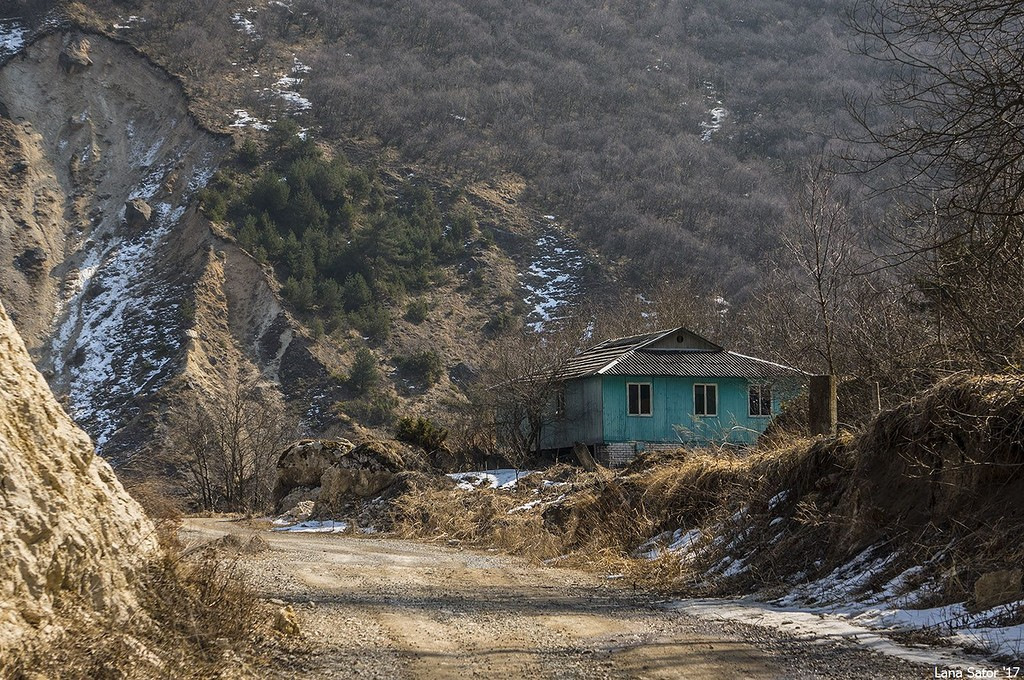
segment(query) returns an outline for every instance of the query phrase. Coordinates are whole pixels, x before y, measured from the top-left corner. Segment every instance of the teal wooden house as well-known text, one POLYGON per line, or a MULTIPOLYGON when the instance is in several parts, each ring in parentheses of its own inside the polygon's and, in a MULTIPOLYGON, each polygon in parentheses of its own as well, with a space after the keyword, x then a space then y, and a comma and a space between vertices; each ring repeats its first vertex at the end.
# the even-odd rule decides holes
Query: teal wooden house
POLYGON ((639 451, 717 444, 752 445, 780 410, 782 403, 799 395, 807 375, 797 369, 727 350, 682 327, 648 334, 605 341, 572 357, 558 374, 560 385, 540 435, 540 449, 551 451, 570 448, 579 443, 586 444, 597 459, 608 466, 625 466, 639 451))

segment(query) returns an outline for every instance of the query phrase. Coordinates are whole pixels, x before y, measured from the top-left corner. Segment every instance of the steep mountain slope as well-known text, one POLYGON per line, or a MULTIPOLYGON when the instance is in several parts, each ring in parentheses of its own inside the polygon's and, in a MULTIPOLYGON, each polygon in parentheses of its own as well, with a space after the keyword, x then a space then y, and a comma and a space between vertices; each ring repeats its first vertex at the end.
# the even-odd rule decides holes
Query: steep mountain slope
MULTIPOLYGON (((39 366, 75 419, 93 436, 104 455, 121 464, 150 443, 168 408, 178 400, 213 394, 259 374, 283 393, 306 433, 372 421, 343 380, 355 352, 368 341, 351 327, 329 334, 307 331, 281 301, 276 273, 240 247, 222 224, 213 224, 195 209, 200 191, 225 161, 246 182, 228 136, 211 132, 193 115, 180 83, 127 44, 67 28, 34 41, 0 67, 0 184, 0 292, 39 366), (349 419, 337 405, 349 399, 349 419)), ((374 349, 387 378, 380 391, 389 412, 421 412, 461 398, 456 383, 479 367, 478 347, 487 328, 518 313, 539 325, 580 294, 588 256, 560 237, 549 219, 524 211, 516 202, 524 187, 516 183, 480 182, 464 187, 464 204, 478 211, 481 232, 455 246, 430 287, 415 293, 420 316, 405 318, 406 296, 381 300, 390 332, 374 349), (418 384, 398 368, 403 358, 421 356, 434 351, 443 369, 430 385, 418 384), (545 251, 552 242, 559 257, 545 251)), ((377 171, 379 191, 396 192, 420 179, 414 168, 377 171)), ((427 187, 448 194, 454 189, 424 177, 427 187)))
POLYGON ((210 1, 199 14, 188 11, 189 2, 96 0, 86 13, 94 26, 130 41, 176 72, 185 73, 206 115, 222 124, 241 127, 264 124, 287 113, 322 135, 373 154, 392 155, 466 182, 512 175, 524 182, 523 200, 536 210, 556 214, 567 229, 623 268, 641 286, 653 276, 693 278, 705 294, 717 288, 732 297, 753 286, 766 253, 778 246, 794 174, 816 158, 849 123, 843 97, 870 94, 885 77, 884 66, 848 52, 851 33, 844 20, 848 4, 841 1, 761 0, 757 2, 649 3, 568 0, 561 2, 474 0, 294 0, 287 2, 210 1))
POLYGON ((0 206, 0 256, 5 264, 0 289, 39 366, 59 394, 66 396, 71 415, 94 436, 100 449, 118 458, 144 441, 153 422, 149 408, 160 394, 179 385, 224 384, 240 371, 269 368, 276 376, 294 334, 275 294, 277 286, 262 268, 229 241, 216 236, 190 205, 230 147, 230 139, 205 131, 190 115, 179 85, 130 48, 98 36, 56 32, 39 40, 0 69, 0 100, 5 108, 0 123, 4 140, 5 191, 0 206), (234 297, 236 305, 197 309, 198 290, 234 297))
POLYGON ((20 337, 0 304, 0 573, 5 574, 0 599, 0 657, 41 632, 59 606, 127 615, 136 599, 131 587, 144 563, 156 555, 157 544, 152 525, 121 485, 107 463, 95 455, 89 438, 77 427, 55 401, 45 382, 33 365, 20 337))

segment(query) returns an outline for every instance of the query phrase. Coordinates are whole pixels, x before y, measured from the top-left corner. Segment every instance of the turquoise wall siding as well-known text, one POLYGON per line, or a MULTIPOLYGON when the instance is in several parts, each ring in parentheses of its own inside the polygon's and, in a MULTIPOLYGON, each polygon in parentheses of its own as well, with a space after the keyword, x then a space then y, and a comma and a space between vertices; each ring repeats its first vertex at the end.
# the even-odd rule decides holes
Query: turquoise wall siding
MULTIPOLYGON (((714 442, 752 444, 768 425, 770 417, 749 416, 748 389, 751 381, 740 378, 699 379, 670 377, 644 377, 604 376, 602 380, 604 415, 604 442, 624 442, 635 441, 669 443, 704 444, 714 442), (632 416, 627 414, 627 383, 640 383, 649 382, 652 386, 652 412, 650 416, 632 416), (694 384, 717 384, 718 392, 718 415, 714 417, 694 415, 694 384)), ((796 395, 794 386, 772 385, 772 414, 778 414, 782 401, 796 395)))
MULTIPOLYGON (((576 442, 591 444, 626 442, 675 443, 699 445, 715 443, 753 444, 768 425, 770 417, 749 416, 748 392, 750 381, 742 378, 710 378, 597 376, 568 382, 565 387, 565 413, 563 418, 554 420, 543 428, 540 445, 545 449, 568 448, 576 442), (652 387, 652 412, 650 416, 631 416, 627 414, 627 383, 650 383, 652 387), (718 385, 718 416, 695 416, 693 386, 698 383, 718 385)), ((772 415, 779 414, 783 402, 796 397, 802 388, 799 382, 782 381, 772 384, 772 415)))

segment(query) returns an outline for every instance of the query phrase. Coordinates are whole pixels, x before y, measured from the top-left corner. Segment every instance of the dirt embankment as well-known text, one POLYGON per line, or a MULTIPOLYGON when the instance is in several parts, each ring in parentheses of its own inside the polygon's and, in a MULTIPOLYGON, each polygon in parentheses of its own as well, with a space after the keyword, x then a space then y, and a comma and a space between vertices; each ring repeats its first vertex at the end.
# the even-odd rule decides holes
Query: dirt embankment
POLYGON ((135 585, 146 564, 158 554, 154 528, 136 502, 123 489, 107 463, 93 454, 92 444, 60 408, 30 360, 23 343, 0 304, 0 575, 0 659, 51 633, 84 613, 102 613, 126 620, 137 607, 135 585))

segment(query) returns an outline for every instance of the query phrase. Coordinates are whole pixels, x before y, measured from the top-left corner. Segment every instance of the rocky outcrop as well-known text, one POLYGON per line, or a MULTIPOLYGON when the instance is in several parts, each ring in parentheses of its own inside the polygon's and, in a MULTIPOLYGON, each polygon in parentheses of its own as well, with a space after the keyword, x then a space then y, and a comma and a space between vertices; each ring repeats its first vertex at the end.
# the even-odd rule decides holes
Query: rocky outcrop
POLYGON ((70 419, 56 402, 47 385, 33 365, 23 343, 0 304, 0 575, 0 655, 34 634, 53 616, 57 604, 125 616, 134 606, 132 585, 139 570, 158 549, 153 527, 136 502, 125 491, 106 462, 94 455, 91 441, 70 419))
POLYGON ((280 454, 277 466, 277 478, 275 494, 275 500, 279 500, 286 494, 298 487, 312 487, 319 486, 321 477, 326 470, 339 464, 342 458, 356 447, 347 439, 329 440, 308 439, 298 441, 290 445, 280 454))
POLYGON ((314 515, 329 514, 349 501, 376 496, 393 484, 403 472, 424 470, 429 467, 421 455, 410 449, 404 449, 397 442, 367 441, 356 446, 347 440, 301 440, 287 447, 279 457, 277 481, 274 496, 279 512, 289 512, 301 502, 313 500, 315 505, 314 515))
POLYGON ((139 198, 135 198, 128 201, 125 206, 125 219, 129 228, 134 229, 138 229, 147 226, 151 223, 153 211, 150 205, 145 201, 139 198))
POLYGON ((79 73, 87 69, 92 66, 93 62, 89 55, 91 46, 89 41, 85 37, 78 36, 68 40, 59 56, 59 63, 66 73, 71 74, 79 73))

